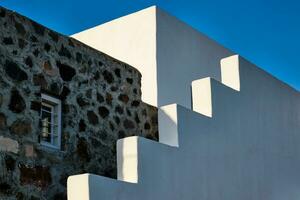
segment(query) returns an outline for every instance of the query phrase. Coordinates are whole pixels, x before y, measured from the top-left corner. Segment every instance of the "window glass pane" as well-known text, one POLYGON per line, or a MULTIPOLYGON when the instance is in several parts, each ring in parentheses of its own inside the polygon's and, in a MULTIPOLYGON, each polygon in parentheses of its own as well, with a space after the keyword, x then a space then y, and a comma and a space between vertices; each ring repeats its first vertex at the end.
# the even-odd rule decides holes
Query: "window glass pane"
POLYGON ((42 106, 41 116, 42 132, 41 136, 42 141, 43 141, 51 143, 52 125, 53 121, 52 120, 52 112, 51 114, 52 108, 49 106, 42 106))
POLYGON ((60 123, 61 109, 60 105, 61 105, 60 101, 55 99, 52 97, 45 95, 42 94, 42 103, 40 119, 41 121, 41 130, 40 135, 41 141, 44 145, 54 147, 59 147, 60 145, 61 136, 60 123))
POLYGON ((53 145, 57 146, 58 144, 58 137, 57 133, 53 135, 53 145))
POLYGON ((57 125, 58 123, 58 115, 57 106, 55 107, 54 107, 53 111, 54 109, 53 116, 53 125, 57 125))

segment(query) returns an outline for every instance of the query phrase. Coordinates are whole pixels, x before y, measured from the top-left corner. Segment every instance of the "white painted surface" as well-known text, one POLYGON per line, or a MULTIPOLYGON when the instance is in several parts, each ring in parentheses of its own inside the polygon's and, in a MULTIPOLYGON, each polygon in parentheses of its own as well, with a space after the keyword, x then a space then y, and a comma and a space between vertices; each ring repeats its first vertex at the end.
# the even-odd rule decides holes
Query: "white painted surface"
MULTIPOLYGON (((67 182, 68 188, 68 200, 90 200, 90 190, 91 186, 88 179, 87 180, 86 176, 72 176, 70 177, 69 177, 67 182)), ((99 187, 98 185, 97 187, 99 187)))
POLYGON ((157 106, 161 106, 169 104, 176 103, 191 109, 191 91, 190 87, 193 80, 208 77, 212 77, 217 80, 221 80, 220 64, 220 60, 233 54, 232 52, 222 46, 201 33, 192 28, 186 24, 171 16, 159 9, 156 9, 157 25, 157 38, 156 42, 157 56, 157 67, 158 102, 157 106))
POLYGON ((127 139, 121 139, 117 141, 117 152, 119 152, 117 155, 117 162, 118 180, 134 183, 138 183, 138 160, 136 159, 138 154, 138 146, 137 141, 134 137, 130 137, 127 139))
MULTIPOLYGON (((163 134, 159 134, 159 139, 160 143, 161 143, 172 146, 177 147, 179 146, 178 135, 178 128, 176 123, 178 119, 177 118, 177 110, 175 109, 158 109, 158 113, 159 121, 158 119, 159 127, 158 125, 159 131, 159 133, 165 133, 163 134)), ((173 104, 174 107, 177 105, 173 104)))
MULTIPOLYGON (((88 186, 88 194, 79 199, 92 200, 100 199, 107 200, 192 200, 196 199, 203 200, 298 200, 300 196, 300 133, 300 93, 261 70, 242 58, 235 56, 227 60, 233 66, 227 65, 221 70, 226 76, 231 73, 239 82, 234 81, 229 83, 224 79, 228 86, 210 78, 201 83, 206 85, 202 87, 197 84, 192 89, 193 93, 201 93, 204 97, 211 96, 211 118, 201 114, 201 109, 195 112, 178 105, 170 105, 162 107, 159 117, 160 135, 163 139, 164 144, 137 137, 126 138, 122 141, 130 140, 135 142, 137 149, 135 156, 137 168, 133 168, 137 178, 137 184, 129 183, 87 174, 71 177, 68 181, 68 190, 69 200, 79 200, 76 194, 83 195, 73 185, 78 184, 84 187, 88 186), (174 147, 174 138, 177 138, 179 147, 174 147), (240 91, 233 89, 239 87, 240 91)), ((193 104, 198 104, 202 99, 202 95, 194 95, 193 104)), ((128 156, 119 155, 122 151, 118 151, 118 158, 126 160, 128 156)), ((122 168, 126 172, 129 168, 122 168)))
POLYGON ((156 53, 156 9, 152 6, 151 8, 137 12, 132 14, 109 22, 73 35, 72 37, 113 57, 132 65, 140 71, 142 75, 142 97, 144 101, 157 106, 157 85, 156 53))
POLYGON ((192 110, 195 110, 193 111, 198 112, 208 117, 212 117, 212 102, 211 85, 211 81, 210 83, 211 78, 204 78, 202 79, 196 80, 192 82, 192 110))
POLYGON ((138 69, 142 75, 142 100, 145 102, 155 106, 161 106, 173 103, 178 103, 191 109, 191 104, 190 85, 193 80, 203 78, 209 76, 221 81, 219 63, 221 58, 232 55, 233 53, 187 25, 154 6, 138 12, 112 21, 88 30, 76 34, 72 36, 82 42, 129 64, 138 69))
POLYGON ((221 82, 229 87, 238 91, 240 91, 240 85, 239 66, 239 57, 238 55, 234 55, 223 59, 221 59, 221 82))

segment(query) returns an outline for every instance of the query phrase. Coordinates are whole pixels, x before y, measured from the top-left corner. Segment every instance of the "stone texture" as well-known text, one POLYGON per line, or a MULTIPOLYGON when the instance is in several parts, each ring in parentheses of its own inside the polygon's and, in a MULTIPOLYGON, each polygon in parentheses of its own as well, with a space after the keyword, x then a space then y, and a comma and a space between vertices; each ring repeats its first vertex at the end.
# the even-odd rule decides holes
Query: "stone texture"
POLYGON ((45 31, 45 28, 37 23, 33 21, 31 21, 31 23, 34 29, 35 33, 37 33, 39 35, 43 36, 45 31))
POLYGON ((26 107, 26 106, 25 102, 23 98, 18 91, 13 89, 11 92, 10 99, 9 108, 12 112, 17 113, 19 113, 23 111, 26 107))
POLYGON ((101 106, 98 108, 99 114, 102 118, 106 118, 109 114, 109 110, 105 107, 103 106, 101 106))
POLYGON ((4 66, 6 74, 12 79, 18 81, 23 81, 28 79, 28 77, 26 73, 21 69, 20 68, 15 62, 8 60, 7 59, 4 66))
POLYGON ((132 100, 131 106, 136 107, 138 107, 140 104, 140 102, 136 100, 134 100, 133 102, 132 100))
POLYGON ((90 124, 94 125, 98 124, 99 120, 98 122, 98 116, 92 111, 88 111, 87 114, 88 119, 90 124))
POLYGON ((33 62, 31 57, 29 55, 27 58, 26 56, 25 63, 26 65, 30 67, 33 67, 33 62))
POLYGON ((14 171, 15 169, 16 161, 12 156, 8 155, 5 156, 5 161, 6 169, 9 173, 9 171, 14 171))
POLYGON ((144 129, 147 130, 151 129, 150 128, 150 125, 147 121, 144 125, 144 129))
POLYGON ((27 120, 17 120, 12 124, 10 129, 12 134, 22 135, 26 135, 30 133, 31 133, 32 129, 31 124, 31 122, 27 120))
POLYGON ((48 75, 51 76, 56 76, 58 73, 58 69, 53 67, 49 61, 45 61, 43 67, 44 72, 48 75))
POLYGON ((47 89, 48 85, 48 84, 43 74, 36 74, 38 75, 34 75, 33 78, 33 82, 35 86, 39 86, 43 89, 47 89))
POLYGON ((73 77, 74 77, 76 73, 75 69, 74 69, 71 67, 65 64, 63 64, 59 62, 57 62, 57 67, 58 65, 60 75, 63 80, 66 81, 71 81, 73 77))
POLYGON ((63 46, 65 45, 62 45, 60 51, 57 53, 61 56, 62 56, 66 57, 70 59, 72 56, 69 50, 65 47, 63 46))
POLYGON ((113 74, 109 72, 106 70, 103 72, 104 81, 105 80, 108 82, 106 83, 110 83, 109 84, 113 82, 114 80, 113 74))
POLYGON ((7 37, 3 38, 3 44, 8 45, 12 45, 14 43, 12 38, 10 37, 7 37))
POLYGON ((119 114, 123 114, 124 112, 123 106, 122 108, 120 105, 117 105, 115 108, 115 112, 119 114))
POLYGON ((78 131, 80 132, 84 132, 86 129, 86 125, 83 119, 81 119, 79 123, 79 127, 78 131))
POLYGON ((0 11, 0 17, 4 18, 6 15, 6 10, 2 9, 0 11))
POLYGON ((12 189, 10 185, 9 184, 5 182, 1 182, 0 185, 0 194, 7 195, 8 195, 12 193, 12 189))
POLYGON ((79 138, 78 142, 77 143, 77 148, 76 152, 81 160, 86 161, 90 161, 90 157, 88 149, 88 145, 86 139, 83 138, 79 138))
POLYGON ((18 46, 21 50, 22 49, 27 45, 27 42, 24 40, 20 38, 18 40, 18 46))
POLYGON ((5 130, 7 126, 6 117, 3 113, 0 113, 0 130, 5 130))
POLYGON ((49 43, 45 43, 44 45, 44 49, 48 52, 50 51, 51 47, 49 43))
POLYGON ((25 156, 31 158, 35 157, 38 155, 36 153, 33 145, 25 145, 24 149, 25 151, 25 156))
POLYGON ((97 93, 97 101, 100 103, 104 102, 104 98, 101 94, 97 93))
POLYGON ((84 95, 80 95, 76 97, 78 98, 75 100, 77 100, 77 104, 81 107, 83 107, 89 105, 90 105, 89 101, 87 101, 89 100, 84 97, 82 96, 84 95))
POLYGON ((24 27, 21 23, 15 22, 15 27, 18 33, 23 36, 26 34, 26 31, 24 27))
POLYGON ((112 104, 113 97, 112 96, 110 93, 107 93, 106 96, 106 103, 110 105, 112 104))
POLYGON ((118 138, 136 135, 156 140, 158 139, 157 123, 157 109, 142 102, 140 94, 140 73, 129 65, 120 62, 73 39, 52 31, 15 13, 0 7, 0 131, 0 199, 32 199, 66 200, 66 180, 69 175, 84 173, 88 172, 109 177, 116 178, 116 142, 118 138), (42 91, 62 101, 62 141, 60 150, 48 148, 40 144, 41 126, 40 122, 41 96, 42 91))
POLYGON ((2 151, 7 152, 18 153, 19 149, 19 145, 17 141, 10 138, 5 138, 7 137, 0 136, 0 152, 2 151))
POLYGON ((64 100, 67 98, 71 91, 70 90, 68 87, 64 86, 60 95, 61 99, 64 100))
POLYGON ((125 129, 131 129, 135 128, 134 122, 130 120, 126 119, 125 119, 123 123, 125 129))
POLYGON ((59 38, 59 35, 53 31, 49 31, 51 32, 48 32, 48 34, 50 37, 54 42, 58 42, 59 38))
POLYGON ((129 99, 128 95, 124 94, 120 94, 118 98, 119 100, 125 103, 128 103, 129 99))
POLYGON ((43 188, 44 188, 51 184, 52 180, 52 179, 49 167, 41 166, 30 166, 22 164, 21 163, 19 167, 20 171, 20 181, 22 185, 25 185, 32 184, 38 187, 43 188))
POLYGON ((39 113, 40 113, 41 107, 41 102, 39 101, 31 101, 31 104, 30 109, 38 112, 39 113))

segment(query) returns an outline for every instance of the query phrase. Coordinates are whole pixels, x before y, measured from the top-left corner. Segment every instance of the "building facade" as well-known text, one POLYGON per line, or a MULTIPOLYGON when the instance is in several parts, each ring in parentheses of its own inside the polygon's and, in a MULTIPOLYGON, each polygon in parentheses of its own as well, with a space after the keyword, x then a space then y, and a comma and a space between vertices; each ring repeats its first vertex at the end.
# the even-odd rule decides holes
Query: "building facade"
POLYGON ((124 63, 94 49, 76 40, 50 30, 25 17, 4 8, 0 8, 0 168, 0 199, 66 199, 66 185, 68 176, 88 172, 116 178, 116 141, 121 138, 134 135, 143 136, 154 140, 158 140, 157 119, 157 109, 142 102, 141 97, 141 74, 134 68, 124 63))
POLYGON ((182 22, 154 6, 74 35, 70 37, 61 35, 11 11, 0 9, 0 159, 0 199, 59 199, 78 200, 195 200, 234 200, 298 200, 300 183, 299 170, 300 134, 300 93, 240 56, 235 54, 182 22))
POLYGON ((72 36, 97 49, 101 50, 138 68, 142 74, 142 86, 143 100, 158 107, 159 142, 135 136, 123 138, 117 142, 117 154, 118 176, 117 180, 91 174, 71 176, 68 180, 68 194, 69 200, 87 199, 92 200, 102 199, 131 200, 195 200, 241 200, 299 200, 300 178, 298 174, 300 163, 299 155, 300 149, 300 93, 240 56, 233 53, 187 25, 154 6, 138 12, 84 31, 72 36), (141 54, 145 57, 135 56, 141 54))

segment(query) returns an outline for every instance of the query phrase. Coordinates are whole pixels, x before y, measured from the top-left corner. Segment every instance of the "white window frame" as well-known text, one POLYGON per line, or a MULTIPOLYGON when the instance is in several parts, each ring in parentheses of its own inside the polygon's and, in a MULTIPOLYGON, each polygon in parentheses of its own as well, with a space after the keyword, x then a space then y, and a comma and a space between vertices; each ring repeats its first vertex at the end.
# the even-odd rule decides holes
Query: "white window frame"
MULTIPOLYGON (((61 105, 61 100, 57 98, 50 96, 46 94, 41 94, 41 100, 42 98, 41 107, 41 116, 39 117, 42 117, 42 108, 43 104, 47 106, 52 107, 51 118, 51 127, 52 125, 51 132, 51 142, 48 142, 40 140, 40 144, 44 146, 56 149, 60 149, 61 147, 61 105), (55 127, 56 129, 57 135, 57 144, 54 144, 54 135, 53 131, 55 127), (57 127, 56 127, 53 125, 54 117, 54 111, 57 116, 57 127)), ((42 134, 42 132, 39 133, 42 134)))

